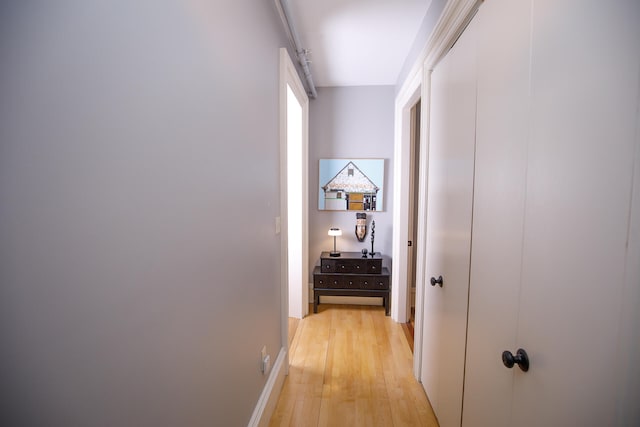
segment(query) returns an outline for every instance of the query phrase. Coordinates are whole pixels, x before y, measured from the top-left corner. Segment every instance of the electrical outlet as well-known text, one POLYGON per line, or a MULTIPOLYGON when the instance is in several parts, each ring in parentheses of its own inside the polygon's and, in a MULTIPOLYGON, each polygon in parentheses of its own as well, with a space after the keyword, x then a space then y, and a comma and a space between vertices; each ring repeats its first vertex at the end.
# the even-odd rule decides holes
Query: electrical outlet
POLYGON ((281 230, 281 217, 279 216, 277 217, 275 217, 275 232, 276 234, 280 234, 281 230))
POLYGON ((263 375, 267 373, 269 371, 270 367, 270 357, 267 353, 267 349, 265 344, 262 349, 261 354, 261 371, 263 375))

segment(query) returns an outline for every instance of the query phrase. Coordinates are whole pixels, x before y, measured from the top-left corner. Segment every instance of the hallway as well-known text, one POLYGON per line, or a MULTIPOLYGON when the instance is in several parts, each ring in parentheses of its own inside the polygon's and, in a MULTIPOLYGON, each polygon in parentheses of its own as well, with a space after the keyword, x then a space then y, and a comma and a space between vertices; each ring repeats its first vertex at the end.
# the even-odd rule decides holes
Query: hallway
POLYGON ((290 347, 290 370, 271 421, 270 426, 436 426, 437 422, 422 387, 415 379, 412 372, 412 354, 401 325, 385 316, 383 307, 335 305, 324 304, 319 307, 318 314, 312 314, 300 321, 290 347))

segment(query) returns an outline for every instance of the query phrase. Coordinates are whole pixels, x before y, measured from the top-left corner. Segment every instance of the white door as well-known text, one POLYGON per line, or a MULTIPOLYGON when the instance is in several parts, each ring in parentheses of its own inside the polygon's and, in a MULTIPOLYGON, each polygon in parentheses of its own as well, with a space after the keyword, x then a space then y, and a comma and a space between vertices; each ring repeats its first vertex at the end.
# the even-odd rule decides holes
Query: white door
POLYGON ((588 426, 639 425, 637 404, 640 392, 638 349, 640 340, 637 307, 640 298, 638 264, 638 215, 638 104, 640 65, 640 3, 564 0, 521 1, 517 2, 497 0, 484 4, 479 13, 482 18, 478 58, 478 129, 473 240, 463 426, 588 426), (525 348, 530 360, 529 372, 502 367, 501 351, 525 348))
POLYGON ((459 426, 461 417, 468 299, 474 162, 476 85, 475 80, 475 25, 473 21, 451 50, 432 73, 431 90, 431 109, 429 147, 427 229, 426 256, 426 277, 437 279, 442 276, 442 286, 438 283, 433 286, 429 283, 425 284, 423 334, 423 350, 421 379, 441 427, 459 426))
POLYGON ((632 191, 640 195, 640 189, 632 189, 634 152, 636 141, 640 67, 640 1, 630 1, 536 0, 533 10, 531 100, 532 131, 528 154, 527 200, 525 214, 522 285, 517 346, 526 348, 531 360, 531 375, 516 375, 514 385, 513 425, 607 426, 621 424, 616 415, 620 405, 639 405, 618 389, 617 378, 620 369, 632 377, 640 372, 635 364, 625 367, 622 362, 626 356, 618 350, 621 329, 625 327, 621 314, 624 298, 625 268, 632 191))
POLYGON ((474 19, 479 20, 477 66, 478 78, 476 149, 473 219, 473 242, 471 262, 466 370, 465 376, 463 425, 470 427, 491 427, 510 426, 513 376, 523 373, 506 369, 500 359, 503 350, 516 351, 517 318, 520 287, 529 129, 529 48, 531 8, 527 1, 493 0, 483 4, 474 19))

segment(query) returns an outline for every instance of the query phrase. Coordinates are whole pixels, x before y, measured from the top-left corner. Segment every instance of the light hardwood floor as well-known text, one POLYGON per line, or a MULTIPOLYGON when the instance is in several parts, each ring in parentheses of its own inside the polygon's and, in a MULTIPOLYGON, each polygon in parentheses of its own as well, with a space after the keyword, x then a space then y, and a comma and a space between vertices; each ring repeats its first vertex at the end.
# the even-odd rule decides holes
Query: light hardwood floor
POLYGON ((298 323, 296 332, 290 346, 290 370, 269 426, 419 426, 438 427, 437 422, 427 398, 421 386, 415 379, 412 372, 412 354, 401 325, 392 321, 390 317, 385 316, 383 307, 334 305, 322 304, 319 308, 319 313, 310 315, 298 323))

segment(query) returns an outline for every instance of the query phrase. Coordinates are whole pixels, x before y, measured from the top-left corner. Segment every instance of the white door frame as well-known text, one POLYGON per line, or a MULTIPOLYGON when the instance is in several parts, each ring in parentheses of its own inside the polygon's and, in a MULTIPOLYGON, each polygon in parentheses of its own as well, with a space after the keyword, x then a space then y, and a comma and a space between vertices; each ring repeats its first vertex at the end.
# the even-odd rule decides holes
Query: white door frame
POLYGON ((420 138, 420 164, 418 214, 416 269, 416 299, 414 355, 414 376, 420 380, 423 316, 422 310, 424 301, 423 289, 425 278, 426 231, 428 152, 430 77, 434 67, 454 43, 475 14, 483 0, 452 0, 447 3, 429 39, 411 69, 396 98, 395 107, 394 170, 394 192, 395 196, 393 214, 394 229, 392 247, 392 253, 394 269, 392 279, 391 317, 394 321, 404 323, 409 319, 407 276, 407 253, 409 204, 410 120, 410 109, 417 100, 422 99, 420 138))
POLYGON ((280 75, 279 90, 280 104, 279 108, 280 124, 280 218, 276 220, 276 228, 281 234, 281 331, 284 348, 288 346, 289 289, 289 273, 288 250, 289 238, 288 227, 289 223, 288 212, 288 204, 289 196, 287 188, 288 175, 287 166, 288 157, 287 152, 287 88, 290 87, 302 108, 302 154, 301 158, 302 166, 302 193, 301 197, 302 211, 302 248, 301 289, 295 289, 295 295, 296 307, 292 307, 297 317, 302 318, 308 314, 308 219, 308 130, 309 102, 308 97, 294 65, 286 48, 280 48, 280 75))
MULTIPOLYGON (((409 320, 410 310, 409 306, 410 300, 407 283, 408 275, 408 254, 407 243, 409 239, 409 212, 410 200, 409 187, 411 166, 411 110, 421 97, 422 67, 413 73, 413 77, 404 84, 395 102, 395 126, 394 163, 394 193, 396 198, 393 205, 393 219, 394 229, 392 245, 392 253, 395 269, 392 279, 391 298, 391 316, 394 321, 404 323, 409 320)), ((420 138, 422 141, 422 128, 420 138)))

